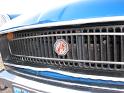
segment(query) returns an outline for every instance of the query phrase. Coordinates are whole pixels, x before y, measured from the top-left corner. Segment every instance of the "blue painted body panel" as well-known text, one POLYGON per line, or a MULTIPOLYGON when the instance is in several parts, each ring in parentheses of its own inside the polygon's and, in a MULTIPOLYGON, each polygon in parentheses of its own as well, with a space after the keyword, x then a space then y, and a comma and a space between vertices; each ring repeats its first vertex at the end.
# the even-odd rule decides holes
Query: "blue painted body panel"
POLYGON ((123 16, 124 14, 124 0, 81 0, 76 3, 71 4, 67 6, 63 7, 59 9, 54 10, 50 12, 49 12, 40 18, 39 23, 46 22, 64 21, 74 20, 78 19, 93 18, 104 17, 119 16, 123 16))
POLYGON ((21 68, 17 68, 17 70, 28 74, 37 76, 42 77, 51 78, 52 79, 64 81, 77 83, 82 84, 94 85, 105 86, 105 85, 112 86, 112 85, 117 86, 124 86, 124 82, 118 81, 105 80, 97 79, 93 79, 81 77, 75 77, 67 75, 61 74, 56 72, 46 71, 37 71, 29 69, 21 68))

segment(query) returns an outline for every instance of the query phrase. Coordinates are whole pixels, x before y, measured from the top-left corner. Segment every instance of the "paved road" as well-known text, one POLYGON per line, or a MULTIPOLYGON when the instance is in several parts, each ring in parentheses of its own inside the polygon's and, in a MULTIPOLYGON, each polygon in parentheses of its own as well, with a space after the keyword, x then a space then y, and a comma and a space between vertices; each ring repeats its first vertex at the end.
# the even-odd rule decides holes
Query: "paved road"
POLYGON ((0 72, 4 67, 2 63, 2 58, 0 56, 0 72))
POLYGON ((7 89, 3 91, 0 91, 0 93, 12 93, 10 88, 7 89))

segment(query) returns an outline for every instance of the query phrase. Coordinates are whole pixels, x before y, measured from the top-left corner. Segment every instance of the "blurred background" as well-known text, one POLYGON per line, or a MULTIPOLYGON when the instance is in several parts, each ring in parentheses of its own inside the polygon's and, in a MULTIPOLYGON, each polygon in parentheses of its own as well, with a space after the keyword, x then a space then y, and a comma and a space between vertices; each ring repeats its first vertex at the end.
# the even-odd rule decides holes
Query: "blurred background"
POLYGON ((12 13, 10 14, 21 14, 28 13, 37 12, 43 10, 41 11, 46 12, 48 10, 55 8, 64 4, 67 4, 71 2, 78 1, 76 0, 0 0, 0 13, 8 14, 12 13))

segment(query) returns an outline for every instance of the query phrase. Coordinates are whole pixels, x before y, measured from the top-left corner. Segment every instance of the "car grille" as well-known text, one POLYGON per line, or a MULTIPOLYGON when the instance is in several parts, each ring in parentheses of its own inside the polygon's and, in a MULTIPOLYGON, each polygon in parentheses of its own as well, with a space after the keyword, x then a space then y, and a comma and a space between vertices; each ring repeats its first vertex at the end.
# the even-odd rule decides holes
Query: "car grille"
POLYGON ((98 25, 94 24, 96 25, 82 25, 76 26, 62 27, 44 28, 40 28, 29 30, 25 30, 17 32, 14 32, 14 39, 10 40, 8 43, 10 54, 9 53, 10 56, 5 60, 9 60, 11 61, 15 64, 28 65, 32 66, 43 67, 42 66, 55 68, 60 69, 65 68, 69 70, 78 69, 83 70, 87 69, 96 70, 102 70, 124 71, 124 25, 122 24, 110 24, 105 25, 105 24, 98 25), (67 54, 62 56, 57 54, 54 50, 54 46, 55 42, 59 39, 63 39, 67 42, 69 46, 69 50, 67 54))

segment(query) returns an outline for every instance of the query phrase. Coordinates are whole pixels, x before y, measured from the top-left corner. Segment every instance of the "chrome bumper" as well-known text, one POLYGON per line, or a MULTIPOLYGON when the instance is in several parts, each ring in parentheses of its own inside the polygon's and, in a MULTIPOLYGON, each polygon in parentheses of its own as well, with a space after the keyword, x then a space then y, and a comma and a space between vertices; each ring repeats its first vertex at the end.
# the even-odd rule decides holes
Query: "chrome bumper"
POLYGON ((6 87, 8 87, 12 89, 14 85, 15 86, 23 89, 27 89, 30 93, 47 93, 45 92, 50 93, 54 93, 58 92, 65 93, 82 93, 82 91, 75 90, 64 88, 51 85, 40 83, 32 80, 28 80, 28 79, 17 76, 6 71, 2 71, 1 73, 0 71, 0 80, 5 83, 6 87))
POLYGON ((95 91, 97 93, 102 92, 100 93, 104 92, 102 93, 109 92, 116 92, 123 93, 124 91, 124 89, 123 89, 107 88, 91 86, 82 85, 84 88, 82 88, 82 90, 78 90, 66 88, 52 85, 48 84, 46 84, 38 82, 24 78, 10 73, 6 71, 2 71, 1 73, 0 71, 0 81, 2 81, 6 86, 7 87, 12 89, 13 92, 13 87, 16 86, 14 87, 19 87, 19 88, 28 90, 30 93, 47 93, 45 92, 50 93, 54 93, 58 92, 65 93, 71 92, 69 93, 82 93, 83 91, 83 89, 84 89, 84 93, 91 93, 95 91))

